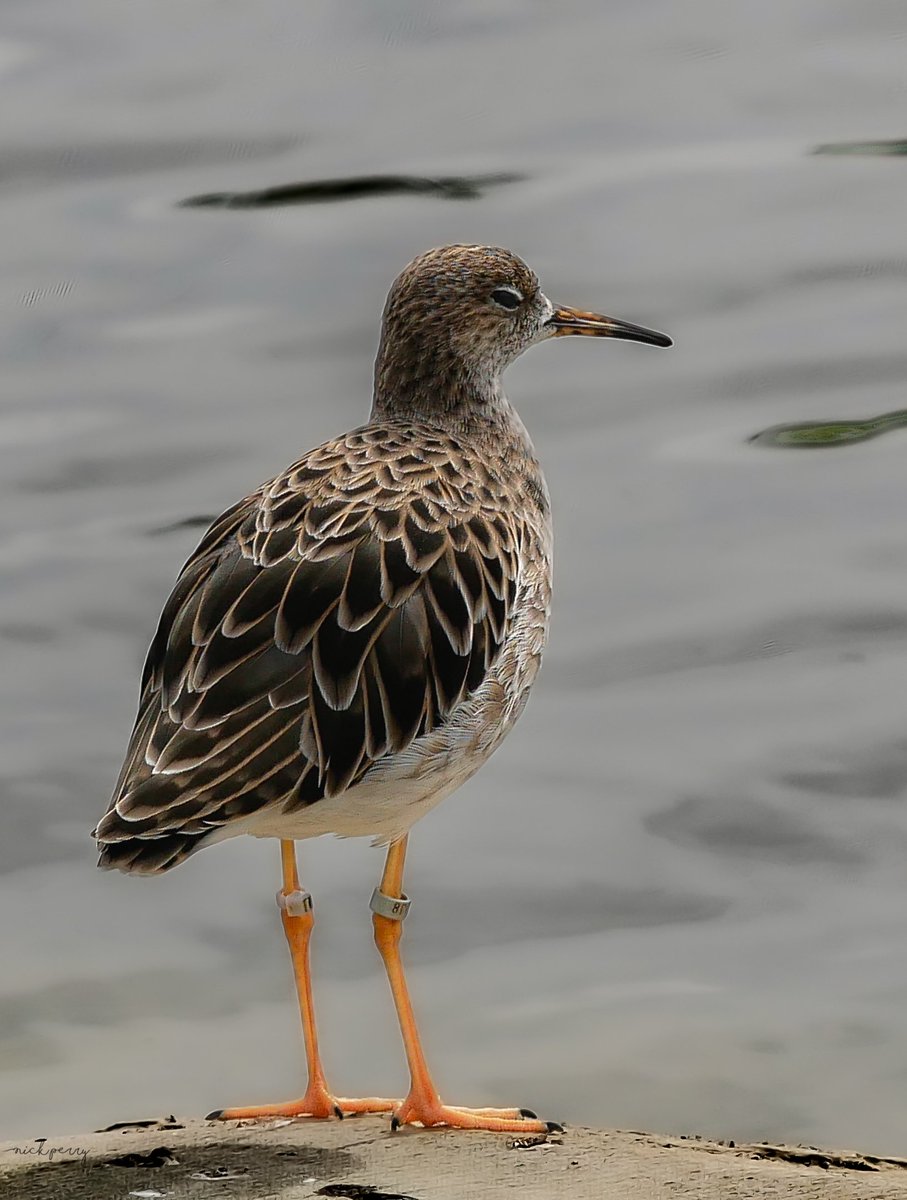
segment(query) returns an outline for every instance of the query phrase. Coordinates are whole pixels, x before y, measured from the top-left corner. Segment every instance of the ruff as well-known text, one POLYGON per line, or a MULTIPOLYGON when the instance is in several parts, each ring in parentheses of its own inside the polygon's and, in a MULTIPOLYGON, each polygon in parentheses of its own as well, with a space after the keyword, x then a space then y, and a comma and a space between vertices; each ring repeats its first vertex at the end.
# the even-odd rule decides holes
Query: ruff
POLYGON ((109 809, 96 829, 101 866, 144 875, 165 872, 208 844, 242 833, 282 839, 284 884, 279 900, 297 978, 309 1071, 306 1095, 290 1104, 218 1111, 218 1116, 328 1115, 395 1108, 394 1121, 529 1131, 547 1128, 520 1110, 462 1110, 441 1105, 424 1062, 398 954, 403 861, 409 827, 480 768, 519 718, 540 665, 549 625, 552 538, 547 487, 527 432, 500 387, 502 370, 530 345, 556 336, 585 335, 671 345, 665 335, 596 314, 552 306, 527 266, 505 249, 452 245, 417 257, 399 276, 388 295, 375 371, 374 403, 368 423, 319 446, 221 515, 185 565, 163 612, 145 664, 137 721, 109 809), (388 971, 412 1075, 410 1094, 401 1105, 382 1099, 338 1100, 327 1091, 318 1055, 308 964, 312 901, 299 885, 293 842, 327 833, 365 835, 391 846, 374 909, 376 937, 388 971))

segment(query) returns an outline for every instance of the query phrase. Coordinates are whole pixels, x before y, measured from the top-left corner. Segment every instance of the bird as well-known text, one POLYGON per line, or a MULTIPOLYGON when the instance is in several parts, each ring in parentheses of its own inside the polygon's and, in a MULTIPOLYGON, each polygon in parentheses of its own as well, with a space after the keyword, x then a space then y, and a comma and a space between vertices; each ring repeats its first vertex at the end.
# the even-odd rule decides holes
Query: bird
POLYGON ((390 1112, 392 1130, 407 1125, 543 1134, 560 1127, 525 1109, 468 1108, 443 1104, 423 1052, 399 948, 410 901, 402 886, 410 827, 478 771, 518 721, 539 670, 549 626, 553 537, 548 489, 528 432, 502 390, 501 372, 531 345, 553 338, 586 335, 671 347, 668 335, 601 314, 551 304, 532 269, 502 247, 456 244, 428 250, 406 265, 391 287, 384 307, 369 421, 316 447, 216 518, 184 566, 165 605, 145 662, 135 725, 108 810, 94 829, 100 867, 143 876, 165 873, 205 847, 242 833, 279 840, 283 872, 278 904, 295 976, 308 1074, 304 1095, 285 1103, 217 1109, 208 1119, 323 1118, 390 1112), (314 903, 300 880, 296 842, 328 834, 369 837, 387 850, 384 869, 371 901, 374 938, 387 974, 411 1078, 405 1098, 342 1098, 329 1089, 319 1050, 310 969, 314 903))

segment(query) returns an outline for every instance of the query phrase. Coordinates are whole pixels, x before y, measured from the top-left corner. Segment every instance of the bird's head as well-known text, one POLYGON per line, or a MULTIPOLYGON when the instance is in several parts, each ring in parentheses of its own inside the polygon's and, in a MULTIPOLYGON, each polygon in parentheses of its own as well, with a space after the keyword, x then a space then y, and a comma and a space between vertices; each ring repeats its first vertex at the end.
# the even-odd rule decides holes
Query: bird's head
POLYGON ((520 258, 504 248, 457 244, 429 250, 408 264, 393 283, 385 306, 376 372, 376 397, 383 394, 390 400, 433 380, 436 386, 457 379, 483 393, 495 389, 501 372, 530 346, 553 337, 577 335, 630 340, 661 346, 672 346, 672 340, 664 334, 596 313, 553 304, 541 290, 536 276, 520 258))

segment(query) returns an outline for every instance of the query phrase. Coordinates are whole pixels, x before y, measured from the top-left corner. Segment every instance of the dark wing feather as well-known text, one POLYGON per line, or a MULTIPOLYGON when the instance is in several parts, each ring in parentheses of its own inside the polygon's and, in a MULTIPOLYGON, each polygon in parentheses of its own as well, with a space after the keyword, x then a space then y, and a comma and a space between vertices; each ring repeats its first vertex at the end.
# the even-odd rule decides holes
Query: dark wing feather
POLYGON ((161 871, 181 860, 226 823, 268 807, 288 814, 354 785, 372 764, 434 729, 482 682, 503 645, 517 589, 519 530, 499 499, 494 505, 477 505, 461 454, 455 472, 438 452, 430 465, 409 452, 398 431, 376 452, 374 426, 336 443, 329 443, 217 519, 183 569, 162 616, 145 665, 138 718, 110 809, 97 828, 102 864, 137 871, 161 871))

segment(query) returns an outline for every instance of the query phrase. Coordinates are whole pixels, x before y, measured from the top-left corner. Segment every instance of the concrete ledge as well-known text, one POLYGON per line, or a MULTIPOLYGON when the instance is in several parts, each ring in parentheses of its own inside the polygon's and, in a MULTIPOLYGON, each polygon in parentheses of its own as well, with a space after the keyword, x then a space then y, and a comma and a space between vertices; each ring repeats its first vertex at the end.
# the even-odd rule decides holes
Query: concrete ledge
POLYGON ((503 1198, 525 1200, 649 1200, 810 1197, 823 1200, 907 1200, 907 1160, 797 1147, 724 1144, 701 1139, 573 1127, 542 1142, 483 1133, 409 1129, 390 1135, 386 1117, 356 1117, 341 1122, 273 1121, 258 1124, 169 1119, 100 1132, 0 1144, 0 1197, 4 1200, 159 1200, 221 1200, 313 1200, 317 1197, 346 1197, 350 1200, 458 1200, 503 1198))

